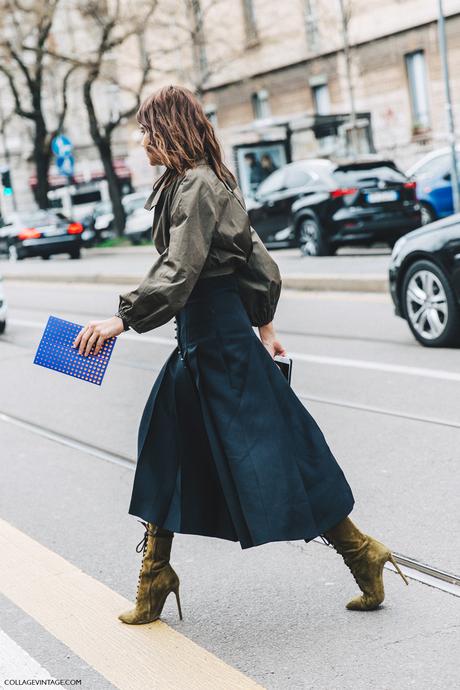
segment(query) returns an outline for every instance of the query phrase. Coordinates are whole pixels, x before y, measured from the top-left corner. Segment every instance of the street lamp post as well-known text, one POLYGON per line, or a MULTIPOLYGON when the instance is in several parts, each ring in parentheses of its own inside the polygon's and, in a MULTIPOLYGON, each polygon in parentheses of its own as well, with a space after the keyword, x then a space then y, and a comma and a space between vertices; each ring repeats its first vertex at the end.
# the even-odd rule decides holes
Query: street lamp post
POLYGON ((451 179, 453 198, 453 204, 455 213, 460 213, 460 207, 459 176, 458 172, 456 148, 455 126, 452 105, 450 86, 445 23, 442 0, 438 0, 438 7, 439 11, 438 22, 439 44, 442 65, 445 94, 445 105, 447 116, 449 140, 451 151, 451 179))

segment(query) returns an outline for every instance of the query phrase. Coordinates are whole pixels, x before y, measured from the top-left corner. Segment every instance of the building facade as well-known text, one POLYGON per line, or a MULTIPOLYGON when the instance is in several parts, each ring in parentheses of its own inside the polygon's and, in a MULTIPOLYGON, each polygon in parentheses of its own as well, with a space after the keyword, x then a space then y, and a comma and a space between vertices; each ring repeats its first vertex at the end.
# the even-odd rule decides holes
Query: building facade
MULTIPOLYGON (((393 158, 404 169, 424 153, 448 144, 447 123, 437 27, 437 3, 424 0, 285 0, 165 0, 158 0, 155 13, 142 41, 153 66, 143 95, 166 83, 181 83, 197 91, 222 143, 226 161, 237 174, 245 193, 251 192, 251 168, 256 163, 267 171, 289 161, 318 156, 344 156, 351 145, 363 154, 369 151, 393 158)), ((95 85, 98 114, 107 123, 131 102, 139 81, 139 42, 135 36, 107 57, 101 80, 95 85)), ((75 145, 76 169, 88 180, 101 166, 89 133, 88 121, 82 98, 83 71, 79 70, 71 77, 65 132, 75 145)), ((29 183, 32 173, 30 127, 26 120, 14 119, 2 128, 3 149, 7 146, 13 169, 13 180, 23 203, 33 204, 29 183)), ((148 185, 158 171, 150 169, 140 144, 139 130, 133 117, 117 128, 113 138, 114 152, 131 170, 135 187, 148 185)), ((64 0, 53 32, 58 45, 62 42, 67 52, 83 55, 80 45, 91 53, 97 39, 77 15, 72 0, 64 0)), ((457 129, 460 133, 460 0, 444 0, 451 85, 457 129)), ((47 107, 50 119, 60 106, 59 79, 49 94, 47 107)), ((11 112, 13 103, 3 78, 4 114, 11 112)))
MULTIPOLYGON (((206 57, 209 73, 203 89, 204 104, 219 131, 228 161, 236 168, 242 182, 248 184, 244 162, 250 162, 250 154, 271 157, 275 164, 306 157, 346 154, 351 115, 355 113, 358 132, 358 150, 375 152, 393 158, 403 169, 424 153, 448 143, 444 91, 438 41, 437 4, 413 0, 333 0, 327 3, 316 0, 240 0, 230 3, 217 3, 209 14, 206 29, 206 57), (344 47, 345 40, 349 43, 348 60, 344 47)), ((444 0, 454 114, 460 128, 460 0, 444 0)))

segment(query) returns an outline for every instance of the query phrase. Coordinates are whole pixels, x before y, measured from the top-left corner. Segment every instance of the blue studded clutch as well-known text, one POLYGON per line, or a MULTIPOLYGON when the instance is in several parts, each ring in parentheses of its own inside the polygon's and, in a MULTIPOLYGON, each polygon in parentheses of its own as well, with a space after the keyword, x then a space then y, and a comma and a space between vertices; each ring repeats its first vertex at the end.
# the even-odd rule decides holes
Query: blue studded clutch
POLYGON ((117 337, 113 336, 105 341, 99 352, 95 355, 91 352, 86 356, 80 355, 78 347, 73 347, 72 344, 78 334, 83 327, 79 324, 50 315, 36 352, 33 363, 101 386, 102 381, 114 347, 117 337))

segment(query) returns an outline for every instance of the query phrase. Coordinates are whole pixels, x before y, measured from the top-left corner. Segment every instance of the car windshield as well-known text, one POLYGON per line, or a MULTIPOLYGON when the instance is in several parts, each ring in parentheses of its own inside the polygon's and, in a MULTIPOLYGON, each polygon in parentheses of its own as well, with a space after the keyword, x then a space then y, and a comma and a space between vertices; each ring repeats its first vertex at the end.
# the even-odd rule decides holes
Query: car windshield
MULTIPOLYGON (((413 173, 414 176, 419 177, 431 177, 435 178, 445 176, 450 170, 450 166, 451 158, 450 154, 443 154, 430 159, 420 165, 413 173)), ((457 162, 460 162, 459 157, 457 157, 457 162)))
POLYGON ((12 217, 11 222, 15 225, 25 227, 23 228, 29 227, 33 228, 42 227, 48 225, 56 224, 59 220, 56 215, 44 212, 43 213, 37 212, 36 213, 22 214, 12 217))
POLYGON ((127 213, 131 213, 136 210, 145 206, 145 196, 140 196, 134 198, 122 200, 127 213))
POLYGON ((362 186, 368 183, 377 180, 383 180, 387 182, 400 183, 405 183, 407 179, 403 173, 389 165, 376 165, 372 166, 361 166, 339 167, 333 172, 333 176, 336 182, 342 187, 349 186, 362 186))

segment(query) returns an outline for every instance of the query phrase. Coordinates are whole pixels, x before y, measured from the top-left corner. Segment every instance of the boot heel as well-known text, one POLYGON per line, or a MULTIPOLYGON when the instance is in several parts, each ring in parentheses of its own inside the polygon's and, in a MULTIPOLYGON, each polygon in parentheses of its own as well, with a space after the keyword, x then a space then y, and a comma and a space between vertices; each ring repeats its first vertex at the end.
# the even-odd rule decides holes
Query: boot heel
POLYGON ((389 559, 394 566, 396 570, 403 579, 406 585, 409 585, 407 578, 400 569, 392 554, 390 552, 389 559))
POLYGON ((174 591, 176 598, 180 620, 183 620, 180 602, 179 593, 179 587, 172 591, 174 591))

